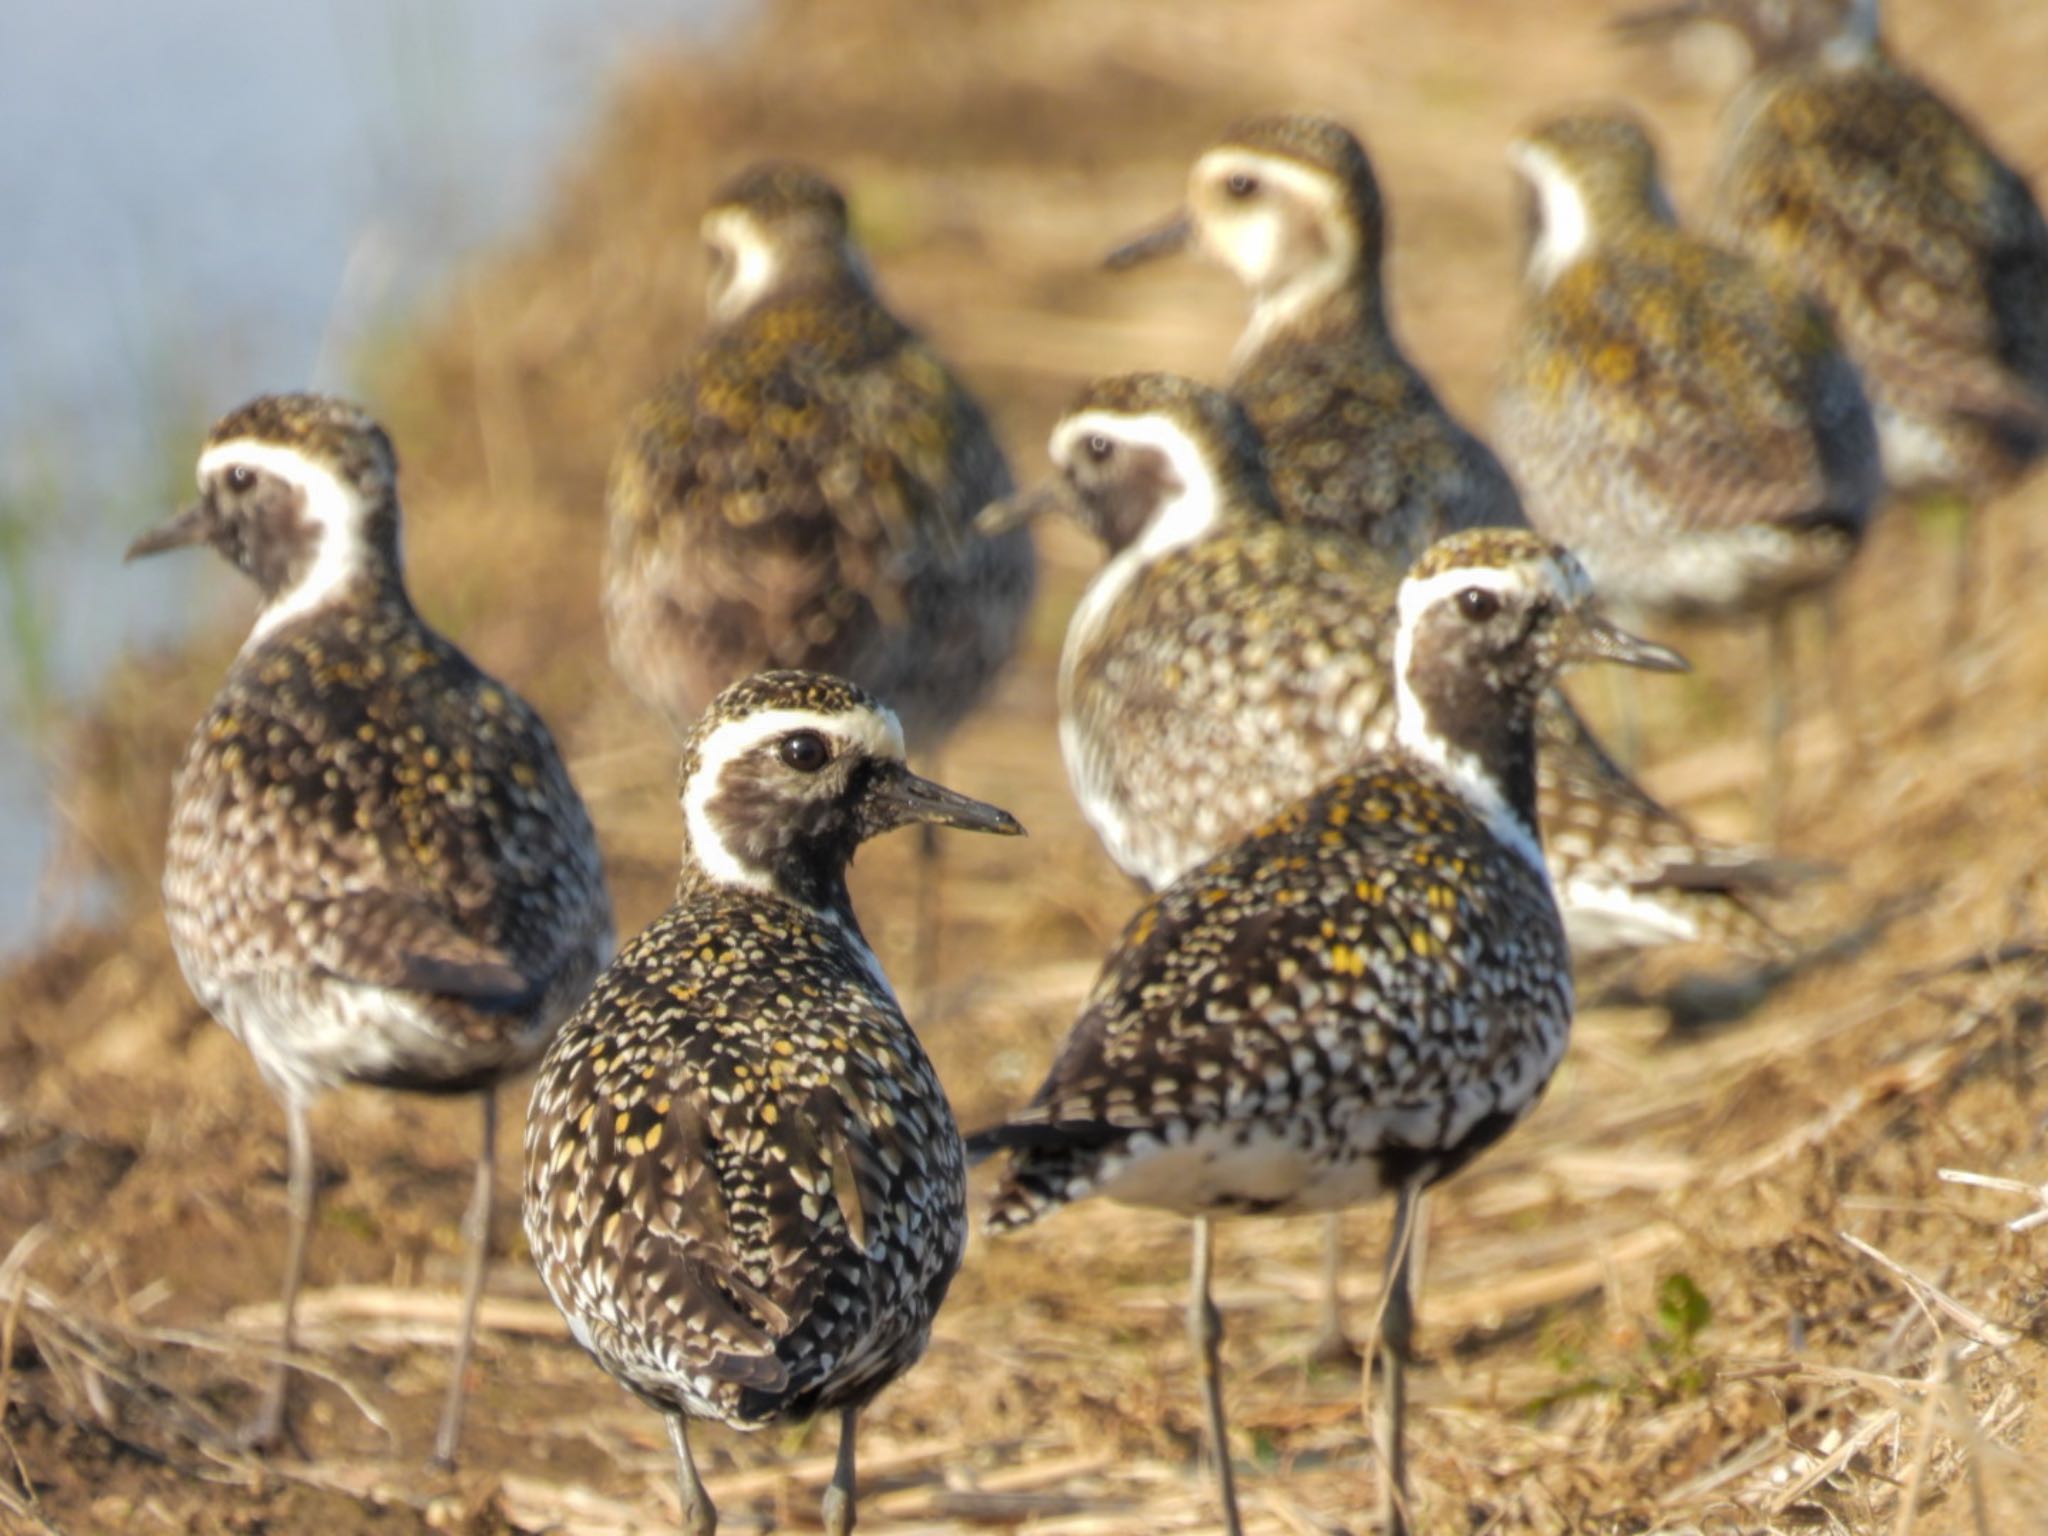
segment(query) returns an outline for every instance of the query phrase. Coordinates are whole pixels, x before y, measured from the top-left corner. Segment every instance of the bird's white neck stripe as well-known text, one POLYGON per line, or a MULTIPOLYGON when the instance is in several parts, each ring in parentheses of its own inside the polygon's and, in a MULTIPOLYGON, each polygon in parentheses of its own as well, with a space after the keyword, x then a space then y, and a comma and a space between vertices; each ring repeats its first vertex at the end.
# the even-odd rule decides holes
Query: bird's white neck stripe
POLYGON ((1571 265, 1590 250, 1595 240, 1591 211, 1578 183, 1551 152, 1527 140, 1518 140, 1510 150, 1511 161, 1530 184, 1539 202, 1539 229, 1528 258, 1527 275, 1540 291, 1549 288, 1571 265))
POLYGON ((873 757, 904 760, 905 748, 901 727, 893 713, 885 709, 831 713, 789 708, 765 710, 718 726, 707 738, 681 797, 690 850, 698 866, 713 882, 771 894, 781 894, 770 872, 739 858, 721 836, 710 809, 727 768, 768 740, 797 730, 814 729, 842 750, 849 742, 873 757))
POLYGON ((1154 511, 1138 539, 1114 554, 1085 591, 1071 618, 1062 659, 1063 675, 1070 669, 1126 588, 1144 569, 1172 551, 1195 542, 1217 525, 1221 498, 1212 468, 1201 450, 1184 429, 1163 415, 1130 416, 1100 411, 1085 411, 1066 419, 1055 430, 1048 450, 1055 465, 1066 466, 1084 438, 1098 433, 1120 444, 1142 445, 1161 452, 1180 488, 1154 511))
POLYGON ((1079 445, 1087 436, 1100 435, 1116 443, 1155 450, 1166 460, 1180 489, 1155 510, 1135 544, 1148 560, 1200 537, 1214 526, 1220 513, 1220 495, 1214 471, 1201 447, 1181 425, 1162 413, 1131 415, 1092 410, 1079 412, 1061 422, 1052 435, 1048 453, 1056 465, 1065 466, 1083 450, 1079 445))
POLYGON ((715 289, 712 298, 713 319, 726 323, 749 310, 777 280, 779 269, 776 250, 750 215, 737 208, 723 208, 708 213, 701 224, 704 241, 722 251, 731 265, 723 285, 715 289))
POLYGON ((364 507, 360 495, 324 465, 296 448, 240 437, 212 445, 201 454, 196 471, 202 488, 210 477, 232 465, 241 465, 270 474, 298 489, 303 499, 303 514, 318 530, 318 547, 313 561, 295 584, 269 601, 258 617, 244 646, 246 651, 289 621, 320 606, 327 598, 359 577, 367 564, 363 537, 364 507))
POLYGON ((1518 571, 1471 567, 1442 571, 1421 579, 1410 578, 1400 587, 1394 658, 1396 693, 1396 740, 1404 750, 1439 770, 1480 815, 1496 838, 1517 853, 1548 884, 1548 869, 1532 829, 1508 802, 1499 780, 1468 752, 1456 747, 1437 732, 1413 687, 1411 675, 1415 636, 1424 613, 1457 592, 1474 588, 1499 592, 1518 590, 1527 585, 1527 578, 1518 571))

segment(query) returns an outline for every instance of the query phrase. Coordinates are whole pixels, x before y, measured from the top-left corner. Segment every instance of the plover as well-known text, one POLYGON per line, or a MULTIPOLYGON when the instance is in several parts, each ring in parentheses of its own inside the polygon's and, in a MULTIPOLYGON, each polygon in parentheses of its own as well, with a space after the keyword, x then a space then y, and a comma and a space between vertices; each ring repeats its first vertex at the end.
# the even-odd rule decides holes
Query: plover
MULTIPOLYGON (((535 1060, 612 952, 611 911, 593 828, 547 729, 528 705, 427 625, 412 608, 401 572, 397 461, 387 434, 361 409, 340 400, 305 394, 257 398, 213 426, 198 464, 199 501, 131 545, 129 558, 207 542, 258 585, 263 608, 177 773, 163 886, 170 936, 185 975, 203 1005, 249 1049, 288 1118, 290 1225, 283 1294, 283 1355, 294 1348, 294 1312, 317 1194, 308 1107, 324 1091, 348 1083, 483 1096, 482 1143, 465 1231, 468 1252, 462 1325, 435 1454, 452 1463, 490 1238, 497 1083, 535 1060)), ((289 1364, 280 1362, 250 1437, 271 1446, 287 1431, 289 1364)))
POLYGON ((1510 159, 1527 184, 1533 212, 1523 314, 1505 367, 1498 403, 1498 440, 1523 488, 1533 523, 1578 551, 1606 600, 1677 618, 1768 618, 1772 660, 1767 795, 1781 795, 1790 667, 1788 603, 1838 578, 1857 548, 1882 484, 1874 425, 1857 374, 1824 314, 1791 276, 1695 238, 1678 227, 1658 179, 1655 149, 1636 118, 1619 110, 1552 116, 1515 141, 1510 159))
POLYGON ((1360 535, 1404 566, 1440 535, 1468 527, 1525 524, 1514 484, 1490 450, 1447 411, 1393 336, 1382 286, 1387 217, 1370 162, 1357 138, 1335 121, 1302 113, 1257 117, 1238 124, 1196 161, 1189 178, 1186 208, 1163 227, 1122 247, 1108 259, 1119 268, 1192 244, 1231 270, 1251 293, 1253 313, 1237 347, 1228 389, 1246 409, 1269 448, 1272 485, 1282 509, 1292 520, 1360 535))
MULTIPOLYGON (((2048 230, 2032 191, 1966 117, 1891 55, 1880 36, 1878 0, 1696 0, 1629 18, 1647 31, 1692 17, 1720 18, 1745 34, 1754 57, 1754 75, 1728 109, 1710 229, 1717 238, 1791 274, 1825 303, 1869 393, 1890 488, 1910 497, 1945 492, 1977 505, 2008 489, 2048 451, 2048 230)), ((1967 628, 1978 536, 1973 515, 1959 544, 1949 636, 1958 640, 1967 628)))
MULTIPOLYGON (((721 686, 764 667, 816 668, 846 677, 893 703, 913 753, 933 760, 949 734, 983 697, 1019 643, 1035 584, 1035 557, 1027 533, 988 538, 973 530, 974 514, 1012 488, 1005 457, 981 408, 937 354, 882 303, 851 233, 846 200, 824 177, 796 165, 768 164, 744 172, 718 192, 702 223, 711 262, 707 333, 683 368, 635 413, 612 466, 603 599, 613 665, 634 691, 682 733, 721 686)), ((937 840, 924 835, 916 990, 926 990, 935 942, 937 840)))
MULTIPOLYGON (((1056 473, 1045 483, 991 507, 985 521, 1003 527, 1064 510, 1103 542, 1111 558, 1090 584, 1068 628, 1060 666, 1060 744, 1077 800, 1118 867, 1156 891, 1267 817, 1393 739, 1395 598, 1400 577, 1393 560, 1346 536, 1289 522, 1268 484, 1258 438, 1244 412, 1224 393, 1176 376, 1137 373, 1088 385, 1056 424, 1047 448, 1056 473)), ((1703 838, 1621 772, 1559 695, 1538 703, 1537 799, 1547 855, 1575 951, 1581 958, 1661 944, 1708 940, 1747 954, 1778 954, 1781 945, 1747 900, 1773 871, 1771 860, 1703 838)))
POLYGON ((1683 665, 1672 653, 1623 633, 1592 613, 1586 575, 1564 549, 1524 530, 1480 530, 1447 537, 1416 562, 1399 589, 1395 646, 1396 739, 1178 878, 1132 918, 1031 1104, 969 1142, 972 1152, 1013 1154, 986 1218, 991 1232, 1007 1232, 1090 1195, 1180 1212, 1196 1221, 1190 1316, 1227 1529, 1238 1530, 1218 1374, 1219 1323, 1207 1291, 1213 1217, 1338 1210, 1390 1192, 1399 1202, 1382 1341, 1381 1504, 1387 1530, 1406 1530, 1399 1449, 1409 1270, 1401 1254, 1415 1197, 1499 1139, 1534 1103, 1562 1055, 1572 1011, 1571 961, 1536 822, 1536 707, 1560 666, 1593 657, 1656 668, 1683 665))
MULTIPOLYGON (((1056 425, 1048 447, 1056 478, 989 511, 998 524, 1065 509, 1106 544, 1111 559, 1090 585, 1069 626, 1060 671, 1060 741, 1077 800, 1117 865, 1155 891, 1393 738, 1396 560, 1348 536, 1289 523, 1268 486, 1257 437, 1244 413, 1224 393, 1167 375, 1135 375, 1091 384, 1056 425)), ((1752 851, 1712 843, 1660 805, 1614 764, 1562 697, 1551 693, 1537 705, 1537 800, 1546 856, 1575 956, 1582 961, 1649 946, 1705 941, 1751 958, 1780 958, 1784 945, 1754 904, 1780 871, 1752 851)), ((1333 1223, 1320 1331, 1310 1353, 1329 1358, 1346 1352, 1338 1295, 1340 1251, 1333 1223)))
POLYGON ((712 1419, 746 1430, 831 1410, 841 1417, 839 1457, 824 1515, 828 1531, 853 1527, 855 1424, 859 1409, 921 1356, 966 1240, 963 1150, 946 1097, 855 919, 844 872, 861 841, 907 823, 1017 834, 1010 815, 909 773, 896 717, 857 686, 820 674, 775 670, 733 684, 717 697, 684 744, 681 778, 684 841, 676 902, 625 948, 551 1046, 535 1085, 526 1136, 525 1222, 529 1244, 548 1290, 580 1343, 608 1373, 664 1415, 675 1451, 687 1531, 710 1536, 717 1514, 698 1477, 686 1433, 690 1419, 712 1419))

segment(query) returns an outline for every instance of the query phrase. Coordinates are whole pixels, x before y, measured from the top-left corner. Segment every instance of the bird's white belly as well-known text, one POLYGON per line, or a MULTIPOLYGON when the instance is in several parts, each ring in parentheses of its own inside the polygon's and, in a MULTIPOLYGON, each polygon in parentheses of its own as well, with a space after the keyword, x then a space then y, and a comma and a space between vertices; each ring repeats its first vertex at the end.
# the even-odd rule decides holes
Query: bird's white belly
POLYGON ((1705 617, 1737 615, 1765 601, 1800 563, 1802 556, 1796 537, 1779 528, 1760 524, 1698 533, 1675 531, 1617 538, 1605 545, 1588 544, 1580 552, 1597 591, 1611 601, 1638 606, 1653 613, 1705 617))
POLYGON ((532 1019, 494 1043, 458 1040, 418 997, 404 992, 328 978, 313 980, 281 974, 240 978, 208 992, 195 987, 217 1019, 249 1049, 265 1079, 279 1092, 302 1101, 350 1081, 378 1081, 400 1075, 455 1078, 491 1068, 499 1056, 507 1065, 538 1053, 547 1031, 532 1019))
POLYGON ((1385 1191, 1378 1160, 1362 1152, 1347 1153, 1324 1138, 1306 1138, 1294 1129, 1263 1123, 1237 1127, 1205 1127, 1180 1143, 1159 1142, 1148 1136, 1133 1143, 1129 1158, 1100 1186, 1100 1194, 1125 1204, 1170 1210, 1190 1215, 1209 1211, 1252 1210, 1280 1213, 1339 1209, 1371 1200, 1385 1191))
MULTIPOLYGON (((1382 1159, 1386 1154, 1452 1152, 1484 1116, 1503 1106, 1492 1084, 1474 1083, 1453 1093, 1447 1103, 1359 1107, 1341 1120, 1335 1132, 1320 1117, 1266 1118, 1135 1135, 1105 1168, 1093 1192, 1123 1203, 1190 1214, 1231 1211, 1278 1215, 1339 1210, 1367 1202, 1391 1191, 1382 1159)), ((1548 1071, 1531 1080, 1515 1112, 1532 1102, 1548 1071)))
POLYGON ((1556 892, 1567 937, 1574 958, 1580 959, 1663 944, 1689 942, 1699 937, 1697 923, 1680 907, 1613 881, 1576 879, 1566 881, 1556 892))

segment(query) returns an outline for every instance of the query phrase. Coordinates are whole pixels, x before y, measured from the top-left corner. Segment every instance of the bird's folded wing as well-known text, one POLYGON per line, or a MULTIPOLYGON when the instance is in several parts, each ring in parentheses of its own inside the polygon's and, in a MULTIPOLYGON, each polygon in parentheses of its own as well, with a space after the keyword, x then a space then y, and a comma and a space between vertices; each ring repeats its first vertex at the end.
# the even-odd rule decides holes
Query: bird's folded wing
POLYGON ((482 1008, 514 1008, 529 1005, 539 985, 505 949, 468 935, 426 901, 401 892, 367 890, 294 901, 286 909, 297 939, 313 962, 335 978, 365 985, 394 988, 454 998, 482 1008))

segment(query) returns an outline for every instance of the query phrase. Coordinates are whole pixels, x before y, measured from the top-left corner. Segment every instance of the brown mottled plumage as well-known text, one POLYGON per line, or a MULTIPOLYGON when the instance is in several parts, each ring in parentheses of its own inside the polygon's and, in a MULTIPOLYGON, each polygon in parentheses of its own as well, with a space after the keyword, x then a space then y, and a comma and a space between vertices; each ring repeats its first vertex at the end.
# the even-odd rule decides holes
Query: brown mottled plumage
MULTIPOLYGON (((1394 601, 1401 575, 1393 559, 1350 537, 1285 521, 1268 486, 1259 442, 1243 412, 1223 393, 1168 375, 1133 375, 1091 383, 1056 425, 1049 449, 1057 480, 1009 504, 1011 516, 1062 507, 1104 542, 1111 556, 1073 615, 1061 663, 1061 744, 1077 799, 1117 865, 1155 890, 1393 738, 1394 601)), ((1750 907, 1751 895, 1768 883, 1768 864, 1751 852, 1708 842, 1641 790, 1608 757, 1560 695, 1538 704, 1537 801, 1545 854, 1578 958, 1649 945, 1704 939, 1756 957, 1781 952, 1781 941, 1750 907)))
POLYGON ((690 361, 634 417, 612 467, 604 603, 614 665, 634 690, 683 733, 720 686, 762 667, 814 667, 842 674, 895 703, 914 748, 933 749, 982 696, 1015 647, 1033 588, 1035 561, 1026 536, 989 540, 972 531, 973 515, 1011 487, 1007 465, 982 411, 937 355, 882 304, 853 245, 841 194, 810 171, 771 165, 745 173, 722 191, 704 219, 714 263, 710 329, 690 361))
POLYGON ((1770 621, 1773 691, 1767 726, 1772 813, 1785 778, 1782 743, 1789 687, 1788 602, 1834 581, 1855 553, 1881 488, 1877 441, 1867 400, 1825 314, 1792 277, 1679 230, 1657 179, 1655 151, 1637 120, 1622 112, 1588 112, 1549 118, 1515 143, 1511 158, 1528 183, 1535 219, 1523 313, 1505 368, 1497 407, 1498 439, 1522 486, 1534 524, 1574 547, 1608 599, 1676 617, 1764 617, 1770 621))
POLYGON ((1336 122, 1304 113, 1247 119, 1201 156, 1190 173, 1187 212, 1159 232, 1126 246, 1111 261, 1122 266, 1190 241, 1234 271, 1253 295, 1253 315, 1239 343, 1229 387, 1268 444, 1273 492, 1288 520, 1359 536, 1404 566, 1439 536, 1464 528, 1525 523, 1514 485, 1488 448, 1449 414, 1393 336, 1382 287, 1386 218, 1376 180, 1359 140, 1336 122))
POLYGON ((708 1536, 716 1516, 696 1477, 685 1422, 708 1417, 745 1430, 832 1410, 842 1415, 841 1461, 827 1505, 828 1530, 851 1529, 854 1425, 858 1409, 920 1357, 965 1243, 964 1164, 960 1140, 942 1088, 858 927, 844 871, 860 841, 911 821, 1015 834, 1012 818, 908 773, 898 722, 866 693, 837 679, 786 670, 745 679, 722 692, 685 742, 681 787, 685 829, 679 890, 672 907, 626 946, 551 1047, 536 1082, 526 1138, 525 1230, 544 1282, 582 1344, 606 1371, 668 1417, 690 1532, 708 1536))
POLYGON ((1214 1353, 1219 1331, 1206 1291, 1210 1216, 1337 1210, 1390 1191, 1400 1197, 1383 1390, 1381 1508, 1391 1530, 1400 1526, 1400 1366, 1408 1330, 1402 1245, 1413 1198, 1502 1136, 1534 1103, 1562 1054, 1572 1009, 1570 952, 1536 842, 1534 709, 1560 666, 1591 657, 1666 667, 1677 659, 1594 618, 1585 575, 1566 551, 1524 530, 1474 530, 1439 542, 1410 570, 1398 597, 1398 740, 1176 879, 1132 918, 1032 1103, 969 1145, 1013 1155, 989 1208, 989 1229, 1003 1232, 1091 1194, 1181 1212, 1198 1221, 1192 1312, 1228 1529, 1237 1528, 1214 1353))
MULTIPOLYGON (((1824 302, 1870 396, 1889 487, 1904 494, 1949 493, 1978 504, 2008 489, 2048 453, 2048 225, 2026 180, 2004 161, 1964 115, 1890 55, 1880 35, 1877 0, 1696 0, 1649 16, 1658 24, 1699 14, 1733 23, 1750 41, 1756 72, 1727 111, 1710 228, 1716 237, 1783 271, 1824 302)), ((1977 554, 1977 518, 1971 517, 1958 550, 1949 639, 1967 632, 1977 554)))
POLYGON ((1723 20, 1743 33, 1753 53, 1754 75, 1727 110, 1711 227, 1716 237, 1790 273, 1825 303, 1871 397, 1891 488, 1907 493, 1947 489, 1977 500, 2001 492, 2048 451, 2048 229, 2031 189, 1962 113, 1891 56, 1880 35, 1877 0, 1694 0, 1629 18, 1633 26, 1654 32, 1695 17, 1723 20))
MULTIPOLYGON (((452 1460, 460 1421, 461 1390, 488 1243, 495 1083, 533 1062, 611 951, 611 915, 592 826, 546 729, 533 710, 420 620, 401 580, 396 456, 378 424, 347 402, 300 394, 259 399, 215 424, 200 462, 200 501, 132 546, 131 556, 206 541, 251 576, 264 594, 263 612, 196 733, 177 778, 163 886, 171 938, 187 978, 205 1007, 249 1048, 290 1119, 293 1226, 285 1286, 285 1351, 314 1195, 306 1106, 321 1092, 351 1081, 437 1093, 485 1091, 485 1141, 469 1223, 469 1285, 456 1368, 436 1450, 452 1460)), ((285 1431, 285 1378, 280 1372, 255 1431, 266 1442, 285 1431)))
MULTIPOLYGON (((1050 452, 1061 481, 1014 505, 1025 511, 1061 502, 1106 543, 1112 557, 1086 593, 1069 629, 1061 667, 1061 744, 1078 801, 1115 862, 1155 890, 1390 741, 1394 728, 1395 561, 1352 537, 1284 521, 1268 488, 1256 434, 1228 396, 1169 376, 1141 375, 1091 384, 1054 431, 1050 452)), ((1616 766, 1558 692, 1538 703, 1537 805, 1546 862, 1576 960, 1674 942, 1707 941, 1753 957, 1777 956, 1784 944, 1751 904, 1771 884, 1772 866, 1748 851, 1710 843, 1657 803, 1616 766)), ((1348 1354, 1340 1296, 1341 1234, 1332 1220, 1319 1332, 1309 1353, 1332 1360, 1348 1354)))
POLYGON ((1879 486, 1870 415, 1853 371, 1821 311, 1791 279, 1687 235, 1674 224, 1657 179, 1654 151, 1638 123, 1621 113, 1588 113, 1548 119, 1517 142, 1514 157, 1539 205, 1523 319, 1510 350, 1498 405, 1500 441, 1524 486, 1534 521, 1578 551, 1604 595, 1661 612, 1709 616, 1759 611, 1836 575, 1854 551, 1879 486))

